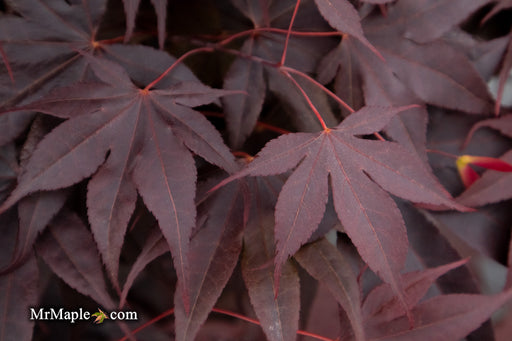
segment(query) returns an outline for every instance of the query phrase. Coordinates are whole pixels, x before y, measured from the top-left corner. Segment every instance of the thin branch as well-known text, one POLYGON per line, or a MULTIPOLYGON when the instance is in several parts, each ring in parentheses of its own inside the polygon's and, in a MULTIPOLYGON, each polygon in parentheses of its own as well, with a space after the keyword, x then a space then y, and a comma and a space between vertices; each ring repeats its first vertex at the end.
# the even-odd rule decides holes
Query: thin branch
POLYGON ((332 98, 345 108, 352 113, 356 111, 338 96, 328 89, 323 85, 313 78, 306 74, 298 70, 284 66, 282 66, 281 69, 291 73, 294 73, 301 76, 301 77, 305 78, 315 85, 320 88, 325 92, 332 98))
POLYGON ((378 140, 382 141, 386 141, 385 139, 380 133, 376 132, 375 131, 374 135, 378 140))
POLYGON ((189 51, 184 54, 180 57, 166 70, 158 77, 149 84, 144 88, 144 91, 148 91, 152 88, 166 76, 180 63, 184 60, 190 56, 198 53, 207 52, 213 52, 215 49, 212 47, 201 47, 189 51))
POLYGON ((11 67, 6 54, 3 48, 1 42, 0 44, 0 55, 2 59, 3 60, 8 73, 10 79, 12 84, 13 84, 14 86, 15 82, 11 67))
POLYGON ((280 65, 284 65, 285 63, 286 57, 289 41, 290 36, 293 24, 295 20, 296 15, 300 4, 300 0, 297 0, 291 20, 289 26, 288 31, 286 37, 284 49, 282 55, 280 62, 280 65))
MULTIPOLYGON (((173 314, 174 314, 174 308, 173 308, 166 311, 149 321, 140 326, 132 331, 130 336, 133 336, 142 330, 146 328, 164 318, 173 314)), ((213 308, 212 311, 213 312, 233 317, 256 325, 261 325, 261 323, 257 320, 247 317, 243 315, 226 310, 217 308, 213 308)), ((335 340, 312 333, 306 331, 298 330, 297 333, 299 335, 308 336, 316 339, 322 341, 335 341, 335 340)), ((126 341, 129 336, 125 336, 117 341, 126 341)))
POLYGON ((326 126, 325 122, 321 116, 319 112, 312 102, 311 100, 304 90, 296 80, 285 70, 281 69, 282 73, 290 79, 299 90, 300 91, 317 118, 321 125, 324 130, 330 129, 326 126))
MULTIPOLYGON (((282 135, 283 134, 288 134, 291 132, 287 130, 267 123, 259 121, 256 122, 256 127, 277 133, 282 135)), ((222 113, 215 112, 209 111, 201 111, 202 114, 208 117, 212 117, 221 118, 225 119, 225 115, 222 113)))
POLYGON ((254 156, 251 155, 246 152, 242 151, 233 151, 232 154, 233 155, 237 157, 240 157, 245 159, 250 160, 254 159, 254 156))
MULTIPOLYGON (((259 321, 242 315, 225 310, 217 308, 213 308, 212 311, 218 313, 237 318, 238 319, 257 325, 261 325, 259 321)), ((323 341, 335 341, 335 340, 325 337, 312 333, 300 330, 298 330, 297 333, 299 335, 307 336, 323 341)))
MULTIPOLYGON (((325 37, 342 36, 342 33, 335 31, 320 32, 310 31, 291 31, 284 29, 269 27, 261 27, 239 32, 229 36, 217 43, 220 45, 226 45, 239 38, 249 35, 262 32, 269 32, 274 33, 289 34, 294 36, 313 37, 325 37)), ((215 39, 215 37, 208 37, 211 39, 215 39)))
MULTIPOLYGON (((137 328, 133 330, 130 336, 132 336, 136 334, 147 327, 170 315, 174 314, 174 308, 173 308, 166 311, 149 321, 143 324, 137 328)), ((128 336, 125 336, 118 340, 119 341, 126 341, 128 338, 128 336)))
POLYGON ((107 45, 117 43, 122 43, 124 40, 125 36, 123 35, 124 36, 114 37, 116 38, 107 39, 96 41, 94 42, 96 43, 103 44, 107 45))
POLYGON ((459 156, 446 152, 438 150, 428 149, 426 149, 427 153, 433 153, 441 155, 454 159, 458 159, 459 156))

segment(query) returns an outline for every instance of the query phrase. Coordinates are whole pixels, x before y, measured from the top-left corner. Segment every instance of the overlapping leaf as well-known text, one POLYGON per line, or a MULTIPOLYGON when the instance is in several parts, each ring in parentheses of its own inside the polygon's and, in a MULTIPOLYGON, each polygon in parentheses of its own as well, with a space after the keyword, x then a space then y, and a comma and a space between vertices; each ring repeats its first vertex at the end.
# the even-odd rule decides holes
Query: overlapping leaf
MULTIPOLYGON (((378 105, 397 106, 421 103, 420 99, 405 86, 393 73, 391 68, 359 42, 350 37, 345 37, 337 48, 324 58, 323 63, 319 64, 319 79, 324 82, 336 76, 337 94, 343 99, 349 99, 351 103, 357 105, 355 109, 361 108, 363 102, 369 105, 378 105), (364 97, 361 95, 364 88, 364 97)), ((426 139, 427 113, 425 107, 415 107, 397 115, 390 122, 385 131, 396 141, 418 154, 423 160, 427 160, 425 149, 426 139)))
POLYGON ((346 324, 342 324, 342 319, 339 305, 333 297, 329 290, 321 283, 319 283, 314 297, 311 304, 308 309, 309 315, 306 325, 306 330, 319 334, 334 340, 337 338, 341 339, 345 336, 349 337, 351 332, 350 328, 344 328, 346 324))
POLYGON ((96 249, 94 241, 90 233, 77 215, 67 211, 61 213, 49 227, 42 236, 36 246, 37 254, 48 264, 52 271, 71 287, 83 294, 90 297, 109 310, 115 308, 113 299, 109 295, 104 277, 100 259, 96 249))
MULTIPOLYGON (((282 136, 268 143, 249 167, 230 179, 248 175, 267 175, 283 173, 299 164, 282 189, 276 207, 276 221, 275 232, 277 245, 275 277, 279 276, 281 267, 289 256, 294 254, 318 226, 323 216, 328 194, 328 181, 330 176, 336 212, 347 233, 368 265, 390 284, 399 296, 403 292, 399 278, 399 272, 404 264, 408 246, 404 223, 394 202, 384 190, 413 201, 464 209, 452 201, 449 195, 426 169, 418 158, 396 143, 361 139, 357 135, 371 134, 383 128, 393 116, 410 107, 392 108, 365 107, 345 120, 335 128, 316 133, 299 133, 282 136)), ((405 302, 402 295, 400 301, 405 302)))
POLYGON ((136 261, 132 266, 124 284, 120 299, 119 307, 122 308, 125 304, 128 293, 132 285, 137 277, 148 264, 158 257, 169 251, 168 245, 165 239, 162 235, 160 231, 155 230, 147 239, 136 261))
POLYGON ((443 40, 447 42, 454 47, 462 51, 470 58, 477 70, 485 81, 489 81, 489 80, 496 70, 501 61, 507 46, 508 41, 507 37, 500 37, 486 41, 482 41, 475 38, 461 29, 453 29, 443 36, 443 40))
POLYGON ((390 10, 390 17, 395 17, 399 16, 402 18, 397 23, 405 37, 413 40, 419 43, 426 43, 439 38, 450 29, 459 24, 469 16, 473 12, 479 8, 490 2, 490 0, 475 0, 469 2, 465 0, 406 0, 397 2, 396 6, 390 10), (434 17, 439 18, 444 18, 441 20, 430 20, 434 17))
MULTIPOLYGON (((304 297, 299 298, 299 277, 290 254, 330 290, 329 330, 311 329, 324 337, 387 340, 457 340, 474 330, 511 296, 509 291, 491 298, 477 295, 434 295, 444 292, 480 292, 466 268, 451 271, 418 303, 436 277, 457 264, 459 257, 439 229, 504 264, 509 244, 509 201, 489 205, 470 213, 449 212, 435 213, 419 207, 460 208, 430 173, 428 160, 451 194, 463 191, 452 160, 445 152, 460 155, 465 134, 480 117, 449 112, 438 107, 485 115, 500 105, 488 93, 486 83, 501 65, 501 85, 510 69, 510 36, 478 42, 486 27, 465 34, 459 26, 479 18, 471 14, 492 0, 301 0, 288 42, 286 35, 297 0, 236 0, 183 2, 174 8, 208 16, 207 32, 175 23, 168 42, 173 51, 183 51, 193 44, 223 47, 208 62, 216 72, 200 67, 203 55, 184 61, 209 84, 224 84, 224 93, 205 87, 183 63, 150 89, 143 89, 176 61, 165 51, 142 46, 147 40, 132 39, 140 0, 109 1, 108 19, 99 26, 106 0, 1 0, 0 30, 0 107, 0 149, 0 203, 12 192, 2 207, 3 266, 14 260, 0 277, 0 287, 9 301, 1 304, 19 317, 28 304, 36 305, 34 292, 19 294, 34 282, 23 269, 37 270, 30 252, 35 239, 66 200, 60 189, 76 184, 69 204, 79 206, 83 216, 61 212, 36 244, 39 255, 68 285, 114 309, 100 261, 118 291, 117 272, 124 273, 124 260, 133 260, 128 244, 120 258, 128 221, 136 221, 134 234, 148 235, 148 228, 137 219, 156 217, 161 231, 153 231, 127 277, 121 296, 121 307, 137 275, 155 258, 171 250, 178 278, 175 300, 175 334, 178 339, 228 338, 263 337, 257 326, 248 331, 247 325, 213 319, 198 333, 239 260, 245 288, 236 275, 218 304, 228 307, 235 296, 242 312, 250 302, 268 340, 294 340, 299 325, 307 329, 326 312, 310 309, 314 280, 304 272, 300 273, 304 297), (266 142, 264 134, 252 134, 260 111, 281 128, 301 131, 270 141, 249 166, 229 180, 246 175, 266 175, 289 172, 288 182, 262 176, 248 181, 253 202, 241 257, 242 222, 248 217, 239 181, 195 201, 196 171, 201 180, 212 181, 210 170, 199 157, 233 174, 238 168, 216 129, 190 107, 211 103, 233 90, 243 91, 222 101, 231 145, 241 153, 257 151, 266 142), (32 132, 22 136, 35 111, 56 116, 59 125, 41 134, 41 143, 32 142, 32 132), (300 247, 324 235, 334 224, 347 248, 337 249, 323 240, 300 247), (316 72, 318 80, 359 112, 337 107, 321 87, 306 78, 316 72), (241 55, 224 59, 228 46, 208 44, 230 37, 229 33, 252 29, 239 35, 230 47, 240 48, 241 55), (349 255, 372 268, 356 279, 342 258, 349 255), (339 126, 319 132, 321 124, 309 112, 305 92, 330 128, 346 117, 339 126), (126 28, 126 45, 111 45, 126 28), (286 40, 288 46, 284 69, 278 66, 286 40), (372 134, 379 131, 393 142, 375 140, 372 134), (19 148, 32 144, 35 151, 30 157, 19 148), (427 120, 429 124, 429 157, 425 147, 427 120), (285 70, 298 77, 296 86, 285 70), (370 292, 360 308, 360 295, 370 292), (345 232, 363 257, 358 257, 345 232), (405 204, 391 194, 414 202, 405 204), (126 27, 121 19, 125 5, 126 27), (18 249, 12 242, 18 232, 18 249), (12 297, 22 303, 13 307, 12 297), (459 114, 465 121, 451 120, 459 114), (91 230, 84 225, 86 214, 91 230)), ((510 198, 510 174, 489 171, 459 198, 460 203, 477 206, 510 198)), ((510 141, 492 130, 480 130, 471 143, 480 145, 476 154, 510 159, 510 141)), ((147 292, 147 286, 137 286, 130 291, 134 309, 145 313, 169 304, 172 293, 147 292)), ((4 313, 0 318, 1 335, 28 340, 32 325, 4 313)), ((159 46, 164 47, 167 0, 145 1, 156 9, 159 46)), ((490 127, 510 135, 510 116, 480 122, 473 128, 490 127)), ((493 340, 492 329, 488 323, 468 340, 493 340)), ((491 8, 484 21, 511 4, 504 0, 491 8)), ((146 338, 157 338, 168 332, 154 325, 146 338)), ((94 332, 111 339, 108 327, 94 332)), ((47 338, 43 328, 37 328, 36 338, 47 338)), ((46 115, 38 115, 45 123, 52 119, 46 115)))
POLYGON ((331 244, 326 239, 322 239, 304 247, 295 255, 295 259, 316 279, 327 287, 335 298, 345 311, 351 323, 356 340, 366 340, 365 336, 361 306, 361 299, 357 279, 351 268, 350 264, 340 252, 331 244))
MULTIPOLYGON (((262 108, 265 96, 266 88, 263 75, 263 67, 261 63, 256 62, 240 58, 234 61, 229 70, 224 80, 224 88, 230 90, 243 90, 247 91, 247 95, 242 94, 234 96, 225 97, 223 101, 225 113, 230 134, 231 145, 236 148, 241 147, 246 138, 253 130, 262 108)), ((253 38, 247 40, 240 51, 251 56, 255 42, 253 38)))
MULTIPOLYGON (((366 298, 362 308, 365 318, 369 323, 382 322, 389 322, 402 315, 402 310, 391 289, 386 283, 372 290, 366 298)), ((437 278, 443 275, 447 272, 466 263, 467 259, 437 267, 416 272, 412 272, 402 275, 408 306, 412 309, 420 301, 437 278)))
POLYGON ((428 44, 419 44, 406 38, 408 30, 412 28, 416 29, 416 14, 428 18, 428 9, 439 10, 438 6, 453 6, 453 11, 447 14, 447 20, 441 25, 435 26, 442 28, 442 33, 459 22, 459 14, 455 15, 457 6, 462 6, 466 10, 470 11, 464 18, 473 10, 479 7, 482 3, 472 1, 472 6, 464 6, 462 1, 457 5, 450 1, 435 1, 432 7, 420 6, 417 1, 399 1, 387 17, 371 17, 364 21, 365 32, 370 42, 374 44, 401 81, 421 99, 427 103, 451 109, 460 110, 470 113, 489 113, 492 109, 492 99, 484 82, 467 57, 440 39, 434 40, 439 34, 429 37, 424 27, 419 26, 418 33, 410 33, 414 36, 428 37, 428 44), (445 63, 446 58, 450 60, 449 64, 445 63))
MULTIPOLYGON (((290 104, 294 110, 289 114, 298 130, 314 129, 319 125, 310 116, 300 114, 305 111, 296 108, 307 109, 307 104, 302 98, 298 100, 298 90, 287 78, 273 68, 266 68, 261 63, 240 58, 233 63, 225 79, 225 89, 232 89, 235 85, 240 89, 249 89, 248 94, 245 98, 239 95, 225 100, 225 107, 229 132, 233 146, 241 146, 254 127, 263 103, 266 88, 277 94, 280 99, 290 104), (237 69, 242 72, 235 73, 237 69), (265 72, 268 77, 264 78, 265 72)), ((255 27, 287 27, 295 6, 295 1, 287 0, 285 1, 273 1, 254 3, 250 1, 233 1, 235 6, 251 20, 255 27)), ((330 41, 297 36, 292 36, 289 41, 286 65, 305 71, 314 71, 317 62, 332 45, 330 41)), ((266 60, 278 62, 283 52, 286 37, 283 33, 262 32, 247 39, 241 50, 244 54, 257 56, 266 60)), ((312 0, 301 3, 293 28, 307 27, 313 23, 318 24, 321 28, 325 20, 316 12, 316 7, 312 0)), ((303 86, 307 87, 310 95, 318 106, 322 108, 325 120, 334 123, 334 116, 324 93, 307 82, 302 82, 303 86)))
POLYGON ((391 323, 385 323, 378 328, 373 329, 371 340, 388 341, 401 341, 412 340, 425 341, 434 339, 442 341, 446 341, 459 340, 477 328, 490 317, 493 312, 512 298, 512 292, 511 290, 492 296, 461 294, 442 295, 428 300, 421 303, 413 309, 414 319, 417 322, 412 329, 405 318, 395 320, 391 323))
POLYGON ((250 300, 267 338, 272 341, 295 340, 298 327, 300 306, 300 298, 299 277, 296 269, 290 261, 284 264, 280 282, 283 289, 276 293, 277 288, 274 276, 273 258, 275 254, 274 235, 274 208, 277 198, 277 193, 282 186, 282 180, 274 178, 251 180, 252 205, 248 225, 244 234, 244 249, 242 257, 242 274, 249 294, 250 300))
POLYGON ((175 299, 176 335, 178 341, 193 341, 228 281, 237 263, 242 246, 242 239, 245 220, 245 208, 247 204, 247 185, 241 181, 223 189, 199 206, 199 217, 206 216, 205 223, 191 241, 190 249, 190 273, 189 282, 178 282, 175 299), (190 308, 186 308, 181 299, 186 291, 189 291, 190 299, 190 308), (183 286, 188 284, 189 288, 183 286))
POLYGON ((0 277, 0 294, 2 298, 0 305, 0 335, 3 340, 10 340, 31 341, 32 337, 34 322, 27 318, 28 311, 37 304, 38 296, 38 270, 36 260, 32 252, 31 256, 25 264, 9 274, 0 277))
POLYGON ((496 102, 495 107, 495 115, 499 115, 500 111, 500 107, 503 97, 506 83, 512 69, 512 33, 509 36, 509 41, 506 52, 504 56, 500 73, 499 78, 496 102))
MULTIPOLYGON (((68 195, 64 189, 59 191, 45 192, 34 193, 34 194, 21 200, 18 206, 18 210, 19 224, 15 251, 10 263, 6 268, 1 270, 3 274, 11 271, 22 264, 32 252, 33 245, 39 233, 42 232, 47 225, 63 206, 68 195)), ((23 169, 27 161, 44 135, 49 132, 49 127, 45 127, 42 120, 36 118, 33 123, 29 132, 27 138, 20 154, 20 168, 23 169)))
MULTIPOLYGON (((108 291, 100 258, 91 234, 81 220, 75 213, 68 211, 62 211, 56 218, 42 236, 36 245, 37 254, 45 261, 55 274, 71 287, 82 294, 90 297, 107 309, 111 310, 115 308, 115 304, 108 291)), ((121 321, 116 322, 126 335, 131 335, 129 328, 121 321)))
POLYGON ((70 119, 59 126, 40 143, 19 180, 19 185, 2 207, 8 207, 25 195, 40 190, 50 190, 69 186, 96 172, 88 186, 88 205, 92 228, 101 253, 111 278, 116 282, 119 255, 126 226, 134 208, 138 191, 156 218, 171 248, 180 279, 186 282, 187 264, 186 258, 190 233, 195 220, 194 193, 196 172, 193 158, 187 147, 207 160, 230 171, 234 170, 233 157, 223 143, 219 134, 203 116, 187 107, 207 103, 225 93, 199 84, 182 83, 171 88, 147 91, 136 88, 125 72, 119 66, 103 60, 99 62, 90 56, 89 61, 98 77, 111 84, 80 84, 61 90, 57 90, 31 108, 57 116, 70 119))

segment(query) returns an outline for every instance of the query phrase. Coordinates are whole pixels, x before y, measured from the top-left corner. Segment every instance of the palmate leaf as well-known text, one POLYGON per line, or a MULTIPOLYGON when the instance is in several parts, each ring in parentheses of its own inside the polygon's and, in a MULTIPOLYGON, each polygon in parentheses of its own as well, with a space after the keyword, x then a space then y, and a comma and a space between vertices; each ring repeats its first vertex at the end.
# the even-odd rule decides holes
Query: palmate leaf
MULTIPOLYGON (((362 309, 365 319, 370 324, 372 324, 392 321, 402 315, 402 309, 396 299, 391 289, 388 284, 382 284, 371 291, 365 299, 362 309)), ((412 309, 423 297, 432 284, 441 276, 447 272, 466 263, 468 260, 463 260, 433 268, 403 274, 402 278, 407 298, 407 304, 412 309)))
POLYGON ((393 200, 386 191, 408 200, 464 210, 463 206, 457 204, 423 165, 419 158, 396 143, 362 139, 355 136, 373 133, 383 128, 393 116, 411 107, 392 108, 366 107, 346 118, 338 127, 317 133, 298 133, 285 135, 269 142, 247 168, 221 183, 219 186, 231 180, 249 175, 269 175, 283 173, 299 164, 281 190, 277 203, 275 217, 276 221, 275 232, 276 239, 275 278, 279 276, 282 266, 288 257, 296 252, 318 226, 323 216, 328 195, 328 185, 330 176, 335 209, 342 224, 364 260, 398 294, 402 303, 406 306, 399 272, 404 264, 408 246, 406 231, 401 215, 393 200))
MULTIPOLYGON (((0 44, 11 69, 14 82, 10 81, 8 72, 0 72, 0 106, 13 105, 25 102, 45 93, 56 86, 62 86, 86 78, 87 63, 85 59, 81 58, 80 52, 93 52, 100 20, 106 5, 106 0, 76 1, 53 0, 51 1, 33 0, 8 1, 8 5, 21 16, 3 16, 0 22, 0 44), (45 67, 40 67, 43 62, 45 67)), ((0 116, 0 127, 4 133, 0 137, 0 145, 5 143, 19 135, 30 121, 33 115, 29 112, 0 116)))
POLYGON ((462 53, 441 39, 437 39, 445 32, 487 1, 477 1, 471 2, 471 6, 466 6, 464 1, 433 1, 432 7, 422 5, 425 1, 400 1, 390 10, 388 17, 371 16, 363 21, 364 31, 369 40, 379 51, 398 78, 422 100, 427 103, 442 107, 466 112, 483 114, 488 113, 492 110, 492 99, 485 83, 468 58, 462 53), (448 10, 445 20, 433 30, 429 30, 430 25, 418 25, 418 21, 423 22, 428 16, 429 11, 442 11, 443 8, 448 10), (408 33, 414 37, 426 38, 420 44, 407 38, 408 33), (452 61, 449 65, 445 62, 446 58, 452 61), (458 10, 463 7, 463 11, 458 10))
POLYGON ((145 91, 136 87, 122 68, 111 62, 88 57, 89 62, 97 77, 111 84, 79 84, 53 92, 44 99, 34 104, 29 108, 70 120, 61 124, 43 139, 28 162, 24 173, 20 176, 18 186, 0 210, 10 206, 27 194, 40 190, 50 190, 69 186, 96 172, 89 183, 87 204, 93 232, 110 277, 117 283, 118 261, 126 226, 135 206, 138 191, 147 206, 157 219, 164 235, 170 246, 179 279, 186 283, 188 268, 187 258, 189 239, 195 218, 194 200, 196 169, 190 149, 210 162, 230 171, 235 169, 234 159, 217 131, 204 117, 186 106, 205 104, 228 92, 212 89, 200 83, 180 83, 170 88, 145 91))
POLYGON ((492 315, 493 312, 512 298, 512 291, 510 290, 492 296, 463 294, 459 294, 441 295, 425 301, 416 306, 413 310, 414 321, 418 321, 412 329, 405 318, 397 319, 391 322, 384 323, 378 328, 372 328, 370 340, 379 341, 407 341, 411 340, 420 341, 436 340, 445 341, 459 340, 477 328, 492 315))
MULTIPOLYGON (((232 147, 242 146, 249 134, 253 131, 264 101, 267 88, 292 107, 290 117, 298 130, 305 131, 319 127, 318 123, 309 116, 300 114, 307 111, 307 103, 300 97, 300 93, 293 83, 287 78, 273 68, 265 68, 263 64, 243 58, 238 58, 233 62, 224 80, 224 88, 230 90, 234 88, 247 91, 247 96, 237 95, 226 97, 223 102, 232 147)), ((287 28, 295 7, 295 0, 289 0, 257 2, 232 0, 233 4, 248 18, 252 21, 253 25, 250 29, 263 27, 276 28, 287 28)), ((313 39, 307 37, 291 36, 289 41, 286 65, 307 72, 313 71, 316 67, 316 63, 333 44, 327 40, 313 39)), ((267 32, 262 31, 257 35, 249 37, 240 50, 245 54, 256 56, 266 60, 278 62, 281 57, 285 43, 286 35, 281 33, 267 32)), ((318 26, 328 28, 313 1, 303 1, 300 5, 294 25, 294 29, 299 30, 303 27, 307 28, 313 23, 318 26)), ((322 113, 325 121, 335 123, 334 116, 324 93, 316 87, 302 79, 298 80, 312 98, 316 105, 322 108, 322 113)))
MULTIPOLYGON (((45 94, 53 88, 87 80, 89 75, 88 59, 83 57, 85 52, 119 60, 119 50, 128 54, 130 60, 132 55, 137 54, 138 60, 130 66, 130 75, 139 82, 140 75, 131 75, 140 71, 140 66, 150 61, 153 69, 163 72, 172 58, 166 53, 158 54, 158 51, 142 46, 127 46, 131 51, 118 46, 112 47, 98 41, 97 37, 102 16, 106 6, 106 0, 73 1, 57 0, 48 1, 34 0, 9 1, 10 7, 22 16, 4 16, 0 22, 0 44, 13 73, 14 83, 10 80, 8 72, 0 72, 0 106, 11 106, 26 103, 45 94), (167 64, 160 70, 163 62, 167 64)), ((22 132, 33 117, 31 112, 20 112, 0 117, 0 127, 4 133, 0 135, 0 145, 4 144, 17 136, 22 132)), ((196 78, 185 67, 178 66, 181 78, 192 80, 196 78)), ((149 70, 145 70, 146 74, 156 78, 149 70)))
POLYGON ((402 19, 398 25, 402 28, 404 37, 419 43, 426 43, 439 38, 445 33, 453 27, 459 24, 469 16, 470 14, 491 1, 492 0, 474 0, 470 1, 462 0, 407 0, 403 1, 399 1, 390 12, 390 16, 400 15, 402 19), (442 18, 442 20, 432 20, 433 17, 442 18))
MULTIPOLYGON (((388 64, 384 62, 353 37, 345 37, 339 46, 327 55, 319 66, 319 79, 324 81, 337 76, 337 92, 341 99, 348 98, 357 103, 363 101, 368 105, 375 105, 400 106, 421 103, 420 99, 397 78, 388 64), (360 93, 364 92, 364 98, 360 93), (347 93, 347 89, 352 89, 347 93)), ((427 160, 425 149, 428 114, 424 106, 412 108, 394 116, 384 131, 394 140, 418 154, 423 160, 427 160)), ((362 106, 358 105, 356 109, 362 106)))

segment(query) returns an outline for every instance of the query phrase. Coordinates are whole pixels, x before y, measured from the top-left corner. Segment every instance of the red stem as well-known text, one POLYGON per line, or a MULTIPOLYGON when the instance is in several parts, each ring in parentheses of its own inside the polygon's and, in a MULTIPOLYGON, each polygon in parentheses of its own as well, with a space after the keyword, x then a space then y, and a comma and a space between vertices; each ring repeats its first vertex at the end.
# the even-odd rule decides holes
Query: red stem
POLYGON ((108 45, 111 44, 122 42, 124 41, 124 36, 119 36, 114 38, 102 40, 97 41, 97 43, 102 44, 108 45))
POLYGON ((300 3, 300 0, 297 0, 291 20, 289 26, 288 31, 286 37, 284 49, 282 55, 280 62, 280 65, 284 65, 285 63, 288 45, 289 44, 289 40, 292 28, 300 3))
POLYGON ((429 153, 433 153, 441 155, 454 159, 458 159, 458 156, 450 153, 438 150, 428 149, 425 150, 429 153))
MULTIPOLYGON (((270 124, 259 121, 257 121, 255 126, 280 134, 288 134, 291 132, 290 131, 270 124)), ((225 118, 225 115, 221 113, 209 111, 201 111, 202 114, 209 117, 224 118, 225 118)))
MULTIPOLYGON (((142 330, 151 325, 168 316, 172 315, 174 312, 174 308, 173 308, 166 311, 149 321, 143 324, 137 328, 133 330, 130 336, 133 336, 142 330)), ((119 341, 125 341, 127 340, 129 336, 125 336, 118 340, 119 341)))
POLYGON ((387 9, 386 4, 379 4, 379 8, 381 12, 384 17, 387 17, 387 9))
POLYGON ((243 157, 243 158, 252 160, 254 157, 251 155, 243 151, 233 151, 232 154, 237 157, 243 157))
MULTIPOLYGON (((117 341, 127 341, 128 337, 133 336, 142 330, 164 318, 173 314, 174 314, 174 308, 173 308, 166 311, 149 321, 140 326, 132 331, 130 336, 125 336, 117 341)), ((254 319, 249 318, 240 314, 229 311, 222 309, 217 308, 213 308, 212 311, 221 314, 233 317, 257 325, 261 325, 259 321, 254 319)), ((323 341, 335 341, 335 340, 312 333, 306 331, 298 330, 296 334, 307 336, 323 341)))
POLYGON ((256 30, 257 29, 252 29, 250 30, 242 31, 230 36, 219 42, 216 44, 223 46, 228 44, 234 40, 239 39, 237 38, 243 37, 247 35, 253 34, 256 30))
MULTIPOLYGON (((291 35, 299 36, 312 37, 322 37, 341 36, 342 34, 341 32, 335 31, 323 32, 307 31, 303 32, 299 31, 290 31, 291 35)), ((268 32, 283 33, 287 34, 289 31, 287 30, 276 28, 258 28, 253 30, 256 32, 268 32)))
POLYGON ((15 82, 11 67, 6 54, 1 44, 0 45, 0 56, 1 56, 3 60, 8 73, 10 79, 12 84, 13 84, 14 86, 15 82))
POLYGON ((282 73, 290 79, 299 90, 300 91, 317 118, 321 125, 324 130, 328 130, 329 129, 326 125, 318 110, 316 108, 304 90, 300 85, 287 71, 282 69, 282 73))
MULTIPOLYGON (((212 311, 218 313, 237 318, 238 319, 257 325, 261 325, 259 321, 242 315, 225 310, 217 308, 213 308, 212 311)), ((299 335, 307 336, 323 341, 335 341, 335 340, 312 333, 300 330, 298 330, 297 333, 299 335)))
POLYGON ((260 127, 267 130, 280 134, 288 134, 291 132, 285 129, 268 124, 263 122, 257 121, 256 126, 260 127))
POLYGON ((374 136, 381 141, 386 141, 382 136, 380 133, 376 132, 375 131, 374 136))
POLYGON ((303 77, 307 79, 315 85, 322 89, 325 92, 332 98, 352 113, 356 111, 351 107, 338 96, 324 86, 313 78, 306 74, 298 70, 284 66, 280 68, 290 73, 294 73, 303 77))
POLYGON ((298 36, 313 37, 323 37, 340 36, 343 34, 337 31, 322 32, 306 31, 308 32, 295 31, 290 31, 283 29, 278 28, 266 27, 256 28, 236 33, 218 42, 219 45, 226 45, 235 40, 241 37, 260 32, 268 32, 288 34, 289 31, 290 35, 298 36))
POLYGON ((166 76, 180 63, 191 55, 203 52, 213 52, 215 48, 209 47, 201 47, 189 51, 184 54, 180 57, 166 70, 158 77, 144 88, 144 91, 148 91, 152 88, 166 76))
POLYGON ((232 54, 237 56, 251 60, 274 68, 278 68, 280 66, 276 63, 274 63, 259 57, 251 55, 245 54, 237 50, 232 49, 224 48, 219 45, 215 47, 217 50, 232 54))

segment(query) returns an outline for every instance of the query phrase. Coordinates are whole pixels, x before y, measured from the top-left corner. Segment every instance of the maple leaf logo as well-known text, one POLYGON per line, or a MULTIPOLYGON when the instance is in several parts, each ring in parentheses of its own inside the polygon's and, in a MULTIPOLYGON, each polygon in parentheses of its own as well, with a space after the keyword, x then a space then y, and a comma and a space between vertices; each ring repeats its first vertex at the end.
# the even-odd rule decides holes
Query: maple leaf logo
POLYGON ((104 322, 105 319, 109 319, 109 318, 102 310, 98 308, 98 312, 97 312, 91 315, 94 316, 96 316, 96 318, 93 322, 96 324, 100 324, 104 322))

